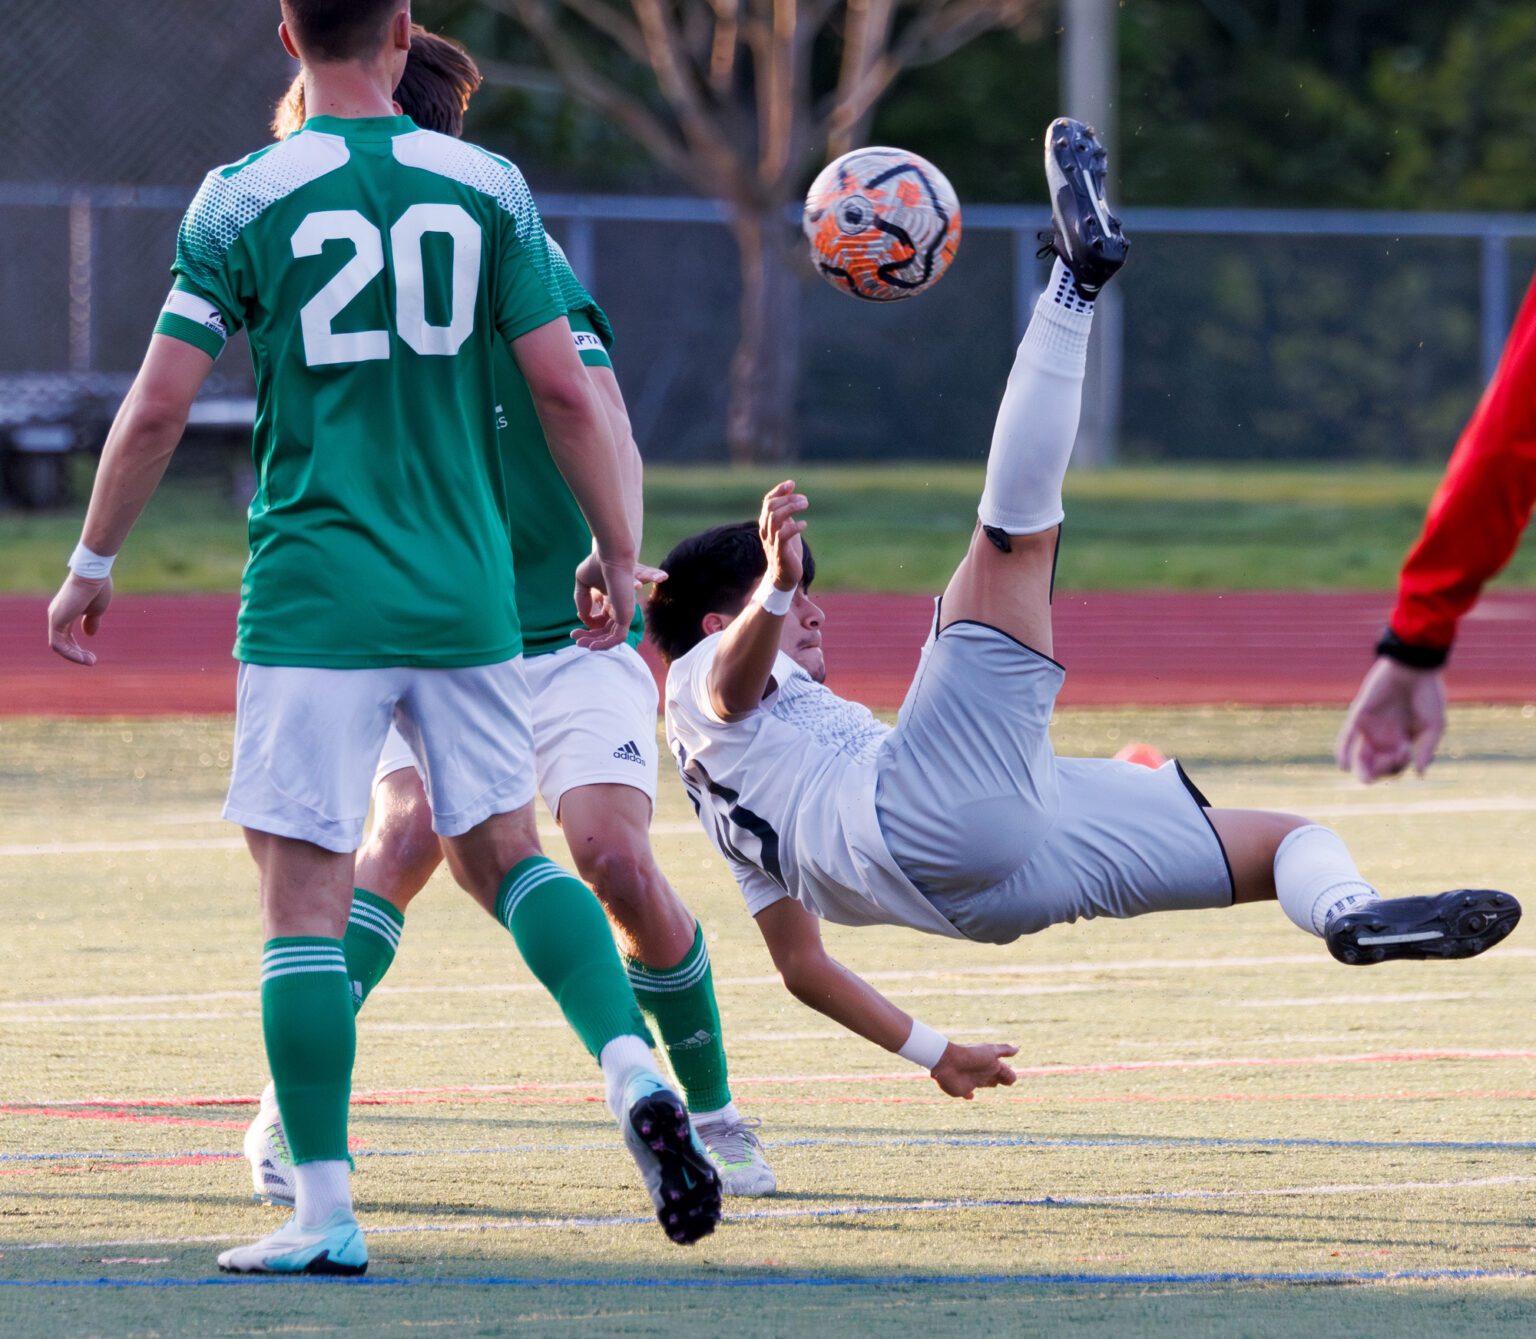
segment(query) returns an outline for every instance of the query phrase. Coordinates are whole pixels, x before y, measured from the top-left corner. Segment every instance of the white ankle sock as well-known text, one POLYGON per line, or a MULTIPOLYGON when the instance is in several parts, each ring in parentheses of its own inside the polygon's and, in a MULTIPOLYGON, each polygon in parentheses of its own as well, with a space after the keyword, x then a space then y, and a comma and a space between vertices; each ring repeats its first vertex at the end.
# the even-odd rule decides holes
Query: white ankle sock
POLYGON ((633 1034, 615 1037, 604 1046, 599 1056, 599 1062, 605 1081, 607 1105, 616 1119, 623 1116, 625 1090, 633 1077, 641 1072, 658 1073, 651 1050, 643 1039, 633 1034))
POLYGON ((317 1228, 341 1208, 352 1213, 352 1201, 350 1191, 350 1164, 345 1160, 324 1160, 296 1164, 295 1219, 301 1228, 317 1228))
POLYGON ((1319 825, 1306 825, 1287 834, 1277 850, 1273 868, 1278 899, 1287 916, 1300 928, 1321 937, 1330 921, 1340 914, 1361 909, 1381 899, 1378 893, 1360 874, 1339 835, 1319 825))
POLYGON ((1093 306, 1078 294, 1068 270, 1058 258, 1020 344, 998 414, 988 460, 985 487, 978 510, 980 523, 1013 534, 1039 533, 1061 523, 1064 515, 1061 498, 1062 483, 1077 432, 1093 306))
POLYGON ((696 1112, 690 1113, 695 1124, 706 1123, 734 1123, 740 1119, 739 1113, 732 1102, 728 1102, 724 1107, 708 1112, 696 1112))

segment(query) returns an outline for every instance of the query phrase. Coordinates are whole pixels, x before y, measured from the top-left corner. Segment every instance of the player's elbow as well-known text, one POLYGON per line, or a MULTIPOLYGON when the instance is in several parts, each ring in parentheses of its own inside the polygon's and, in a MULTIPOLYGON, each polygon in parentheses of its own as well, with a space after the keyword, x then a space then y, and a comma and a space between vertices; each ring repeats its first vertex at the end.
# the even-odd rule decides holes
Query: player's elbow
POLYGON ((819 1008, 827 995, 823 985, 825 956, 812 953, 796 953, 775 958, 775 963, 784 986, 796 999, 813 1008, 819 1008))
POLYGON ((190 406, 181 396, 152 387, 136 386, 125 400, 122 411, 122 423, 125 428, 131 429, 133 437, 138 440, 159 442, 168 437, 174 442, 185 428, 190 406))
POLYGON ((552 372, 528 383, 540 419, 547 423, 552 419, 564 422, 584 421, 595 417, 595 407, 590 387, 585 377, 569 374, 563 370, 552 372))

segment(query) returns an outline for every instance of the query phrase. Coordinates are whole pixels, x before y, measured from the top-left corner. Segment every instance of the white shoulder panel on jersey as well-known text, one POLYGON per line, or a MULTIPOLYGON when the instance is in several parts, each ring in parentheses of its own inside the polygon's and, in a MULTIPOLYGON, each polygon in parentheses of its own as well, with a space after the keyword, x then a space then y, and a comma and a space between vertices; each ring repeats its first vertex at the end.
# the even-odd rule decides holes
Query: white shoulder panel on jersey
POLYGON ((515 222, 519 240, 526 242, 534 224, 543 232, 531 193, 519 169, 509 161, 474 145, 433 131, 418 130, 392 138, 392 149, 396 161, 455 181, 493 199, 515 222))
POLYGON ((270 149, 261 151, 233 166, 209 172, 188 211, 183 240, 209 253, 208 260, 221 258, 241 232, 265 210, 302 187, 344 166, 351 156, 343 137, 309 130, 293 136, 270 149), (186 229, 192 229, 194 236, 186 236, 186 229))

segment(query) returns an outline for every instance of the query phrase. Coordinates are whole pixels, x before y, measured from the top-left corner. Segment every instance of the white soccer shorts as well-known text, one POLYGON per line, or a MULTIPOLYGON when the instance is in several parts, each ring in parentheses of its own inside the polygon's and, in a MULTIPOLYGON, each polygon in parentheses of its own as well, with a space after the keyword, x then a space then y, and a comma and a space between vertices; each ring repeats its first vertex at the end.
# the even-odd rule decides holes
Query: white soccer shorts
MULTIPOLYGON (((654 806, 658 764, 656 730, 658 695, 653 675, 635 648, 625 645, 595 653, 576 646, 524 659, 523 664, 530 691, 532 732, 539 794, 557 818, 562 797, 570 790, 596 784, 622 784, 643 792, 654 806)), ((373 784, 392 772, 417 765, 416 755, 400 732, 391 730, 379 759, 373 784)))
POLYGON ((361 843, 371 795, 371 779, 387 734, 408 739, 413 758, 420 757, 435 830, 444 837, 461 835, 493 815, 515 811, 532 800, 535 784, 528 689, 520 658, 496 664, 458 668, 332 669, 244 664, 239 669, 233 771, 223 816, 246 827, 306 841, 336 852, 354 852, 361 843))

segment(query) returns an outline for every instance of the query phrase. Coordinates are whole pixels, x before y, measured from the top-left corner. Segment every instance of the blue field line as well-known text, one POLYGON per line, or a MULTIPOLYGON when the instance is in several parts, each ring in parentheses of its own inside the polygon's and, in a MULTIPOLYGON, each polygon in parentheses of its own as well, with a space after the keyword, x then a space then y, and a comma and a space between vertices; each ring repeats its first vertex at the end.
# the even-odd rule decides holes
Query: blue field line
MULTIPOLYGON (((870 1138, 816 1138, 763 1140, 764 1148, 910 1148, 921 1147, 1065 1149, 1139 1147, 1177 1149, 1259 1148, 1400 1151, 1494 1152, 1536 1152, 1536 1140, 1494 1141, 1392 1140, 1301 1138, 1135 1137, 929 1136, 893 1136, 870 1138)), ((421 1149, 356 1149, 354 1158, 409 1158, 610 1151, 619 1147, 615 1142, 549 1143, 421 1149)), ((221 1149, 156 1151, 89 1150, 72 1152, 0 1153, 0 1163, 85 1161, 96 1159, 125 1162, 191 1157, 237 1161, 243 1154, 221 1149)))
POLYGON ((1488 1282, 1536 1280, 1536 1272, 1465 1268, 1391 1271, 1208 1272, 1202 1273, 1037 1273, 850 1275, 768 1275, 732 1278, 632 1278, 511 1276, 423 1277, 419 1278, 294 1276, 225 1276, 192 1278, 0 1280, 0 1288, 73 1289, 164 1289, 214 1287, 314 1285, 345 1288, 374 1287, 482 1288, 486 1287, 693 1290, 873 1288, 950 1286, 1119 1287, 1295 1284, 1326 1285, 1473 1281, 1488 1282))

